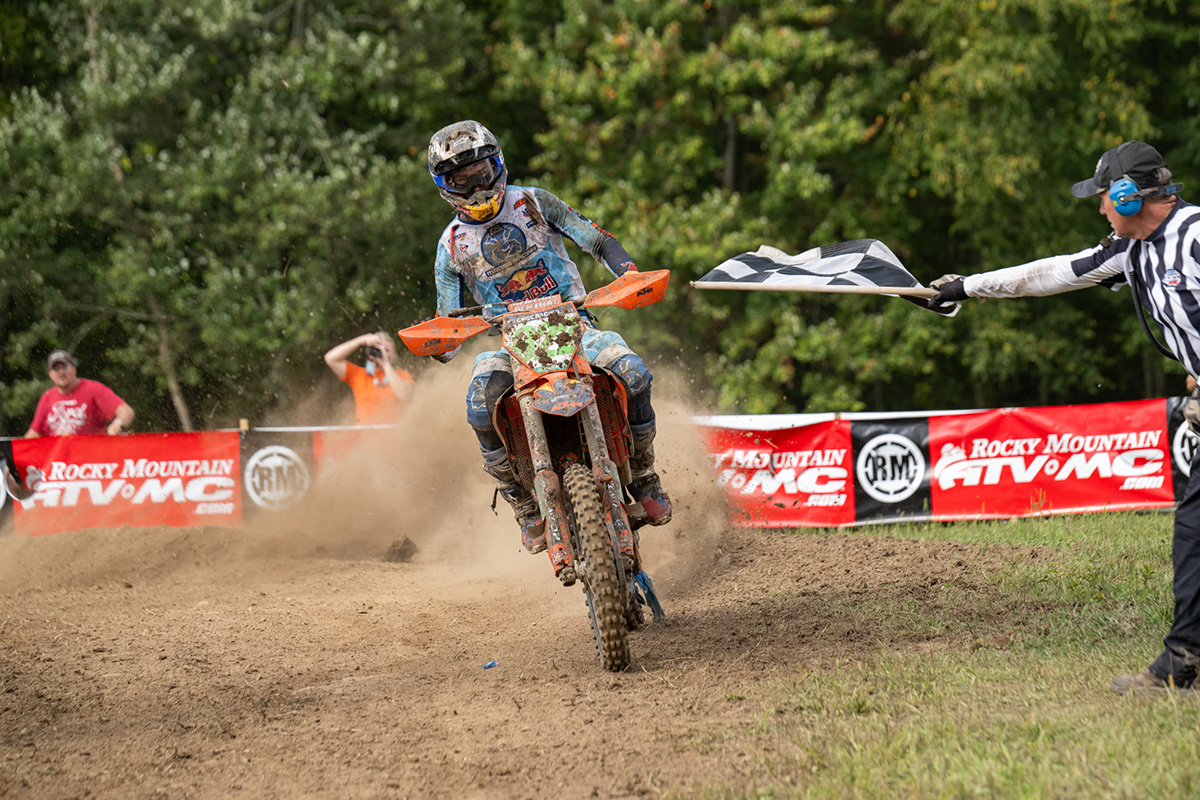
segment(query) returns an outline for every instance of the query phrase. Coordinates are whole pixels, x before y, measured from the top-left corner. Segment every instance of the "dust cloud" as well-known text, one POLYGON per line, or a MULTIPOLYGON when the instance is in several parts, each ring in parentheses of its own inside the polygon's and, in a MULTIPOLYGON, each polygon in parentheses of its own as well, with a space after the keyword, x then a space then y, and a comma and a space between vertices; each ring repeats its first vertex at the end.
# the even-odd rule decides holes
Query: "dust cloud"
POLYGON ((414 372, 417 386, 414 398, 397 427, 363 430, 351 444, 325 458, 307 496, 290 510, 274 515, 256 533, 269 548, 288 547, 297 556, 321 554, 342 558, 380 558, 394 544, 407 538, 417 545, 416 563, 456 561, 470 567, 492 562, 522 545, 508 505, 500 498, 494 514, 490 507, 493 481, 483 472, 477 444, 465 418, 465 389, 470 377, 471 358, 464 354, 447 365, 433 363, 414 372))
MULTIPOLYGON (((346 558, 379 557, 394 543, 407 538, 417 545, 416 563, 456 562, 490 576, 526 572, 529 564, 552 580, 548 556, 527 554, 507 503, 499 497, 492 511, 494 482, 482 469, 477 443, 465 419, 465 394, 474 353, 490 343, 486 342, 445 365, 430 361, 414 371, 418 390, 398 427, 372 431, 319 476, 305 501, 256 534, 272 549, 289 548, 298 556, 320 554, 346 558)), ((654 401, 658 423, 655 463, 674 505, 674 519, 666 527, 644 527, 640 533, 645 566, 655 580, 678 592, 699 573, 711 567, 720 555, 719 541, 728 528, 726 505, 695 424, 685 376, 676 371, 656 369, 654 401)))
MULTIPOLYGON (((516 580, 525 592, 533 584, 562 595, 546 554, 530 555, 523 547, 509 505, 500 497, 492 510, 494 482, 482 469, 477 443, 465 419, 465 394, 474 353, 466 351, 448 365, 429 361, 413 369, 418 389, 398 427, 367 430, 321 462, 309 493, 293 507, 274 513, 245 508, 242 528, 162 528, 80 531, 29 540, 19 537, 10 541, 0 578, 14 587, 40 575, 40 582, 63 586, 168 578, 173 570, 202 566, 220 573, 225 582, 250 585, 268 573, 278 577, 289 569, 304 570, 303 560, 383 561, 391 548, 408 539, 417 546, 412 565, 451 565, 482 580, 516 580)), ((678 594, 720 557, 720 539, 729 532, 724 502, 691 414, 684 376, 659 369, 654 384, 654 402, 658 419, 657 466, 675 509, 671 524, 639 530, 644 563, 663 597, 678 594)), ((352 407, 335 405, 346 399, 333 392, 319 398, 331 404, 325 418, 352 412, 352 407)), ((327 453, 332 452, 338 437, 329 436, 327 453)), ((311 420, 312 407, 297 413, 311 420)))
POLYGON ((722 490, 716 484, 713 466, 693 419, 696 413, 688 391, 686 376, 676 370, 667 370, 651 365, 655 372, 653 399, 657 422, 657 435, 655 443, 656 467, 665 489, 671 497, 674 510, 672 522, 662 528, 645 527, 640 530, 644 564, 652 577, 671 593, 683 593, 690 583, 713 566, 722 553, 720 543, 729 531, 728 510, 722 490))

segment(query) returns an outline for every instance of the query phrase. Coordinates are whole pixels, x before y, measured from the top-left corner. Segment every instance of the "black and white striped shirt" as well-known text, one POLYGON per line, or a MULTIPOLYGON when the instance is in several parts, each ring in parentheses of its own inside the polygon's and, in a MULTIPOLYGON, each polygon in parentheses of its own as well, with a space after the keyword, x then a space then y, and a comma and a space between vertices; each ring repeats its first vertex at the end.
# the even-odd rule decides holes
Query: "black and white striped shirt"
POLYGON ((1132 273, 1139 300, 1161 328, 1166 345, 1193 376, 1200 377, 1200 208, 1179 199, 1170 213, 1153 233, 1145 240, 1114 238, 1110 247, 1098 246, 1070 255, 1051 256, 1021 265, 965 277, 964 288, 969 297, 1002 298, 1051 295, 1097 285, 1107 286, 1115 290, 1129 282, 1132 273))

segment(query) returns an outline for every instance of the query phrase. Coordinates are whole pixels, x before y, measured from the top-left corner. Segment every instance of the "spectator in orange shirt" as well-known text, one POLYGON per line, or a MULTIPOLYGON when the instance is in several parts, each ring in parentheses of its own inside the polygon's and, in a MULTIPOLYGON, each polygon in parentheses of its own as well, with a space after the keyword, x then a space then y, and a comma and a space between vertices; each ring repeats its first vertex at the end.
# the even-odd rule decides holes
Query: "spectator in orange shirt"
POLYGON ((408 372, 395 366, 396 350, 390 337, 386 333, 378 332, 356 337, 332 348, 324 356, 325 362, 339 379, 350 386, 355 400, 356 424, 395 424, 411 397, 414 386, 413 378, 408 372), (347 360, 360 347, 366 347, 367 360, 365 368, 347 360))

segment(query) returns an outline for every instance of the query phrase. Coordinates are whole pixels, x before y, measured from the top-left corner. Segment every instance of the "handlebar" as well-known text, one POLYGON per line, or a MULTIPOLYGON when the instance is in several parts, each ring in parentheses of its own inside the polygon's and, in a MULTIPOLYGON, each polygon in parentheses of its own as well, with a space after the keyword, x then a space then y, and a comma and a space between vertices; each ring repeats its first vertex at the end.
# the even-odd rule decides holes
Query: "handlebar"
MULTIPOLYGON (((401 339, 416 356, 445 354, 458 347, 470 337, 489 329, 493 333, 498 329, 501 313, 491 319, 483 315, 489 307, 504 306, 506 313, 510 303, 491 303, 450 310, 433 318, 399 331, 401 339), (456 320, 466 317, 462 322, 456 320)), ((669 278, 668 270, 658 270, 645 273, 630 271, 605 286, 590 292, 585 298, 569 301, 583 315, 591 317, 587 309, 595 307, 614 307, 630 310, 658 302, 664 297, 669 278)))
MULTIPOLYGON (((480 305, 455 309, 446 312, 445 316, 455 318, 474 315, 482 315, 485 310, 490 307, 500 305, 508 305, 500 303, 489 303, 491 304, 480 305)), ((581 308, 586 298, 569 301, 564 302, 569 302, 577 308, 581 308)))

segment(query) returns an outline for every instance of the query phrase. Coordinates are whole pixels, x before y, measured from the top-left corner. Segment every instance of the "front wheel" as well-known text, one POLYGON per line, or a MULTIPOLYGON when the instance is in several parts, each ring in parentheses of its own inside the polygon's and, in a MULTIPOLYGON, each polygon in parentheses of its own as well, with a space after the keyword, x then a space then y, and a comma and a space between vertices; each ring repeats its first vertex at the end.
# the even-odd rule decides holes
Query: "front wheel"
POLYGON ((617 553, 605 523, 594 477, 588 469, 578 463, 566 466, 563 478, 565 491, 571 505, 575 524, 577 565, 583 585, 597 652, 602 666, 609 671, 619 671, 628 667, 630 659, 624 603, 624 589, 621 585, 615 560, 617 553))

